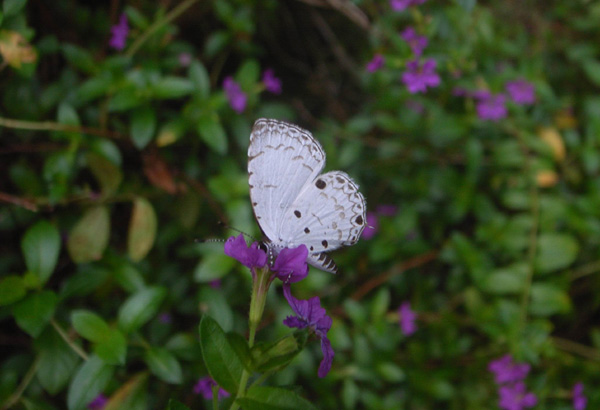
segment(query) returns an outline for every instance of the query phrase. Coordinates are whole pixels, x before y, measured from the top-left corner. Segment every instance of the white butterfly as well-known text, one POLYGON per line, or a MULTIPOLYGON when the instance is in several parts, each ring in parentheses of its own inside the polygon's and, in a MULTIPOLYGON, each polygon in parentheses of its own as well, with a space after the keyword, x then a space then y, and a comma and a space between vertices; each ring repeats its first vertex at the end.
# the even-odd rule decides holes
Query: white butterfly
POLYGON ((248 166, 250 197, 256 218, 264 234, 268 239, 267 245, 271 253, 278 254, 281 249, 287 247, 293 248, 303 244, 309 249, 308 263, 325 271, 336 273, 337 267, 334 261, 325 253, 341 247, 356 244, 366 224, 366 202, 358 187, 345 172, 333 171, 320 175, 325 163, 325 154, 319 142, 307 131, 297 126, 272 119, 258 119, 252 128, 248 153, 248 166))

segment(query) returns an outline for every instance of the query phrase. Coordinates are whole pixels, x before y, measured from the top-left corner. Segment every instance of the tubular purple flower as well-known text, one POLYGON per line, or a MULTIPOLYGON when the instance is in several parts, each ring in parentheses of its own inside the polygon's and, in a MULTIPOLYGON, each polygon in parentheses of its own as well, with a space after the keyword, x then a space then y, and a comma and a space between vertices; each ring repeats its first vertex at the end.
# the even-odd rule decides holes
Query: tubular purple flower
POLYGON ((109 41, 109 46, 119 51, 124 49, 126 44, 126 39, 129 32, 129 28, 126 14, 122 13, 119 20, 118 24, 111 27, 111 37, 109 41))
POLYGON ((224 247, 225 254, 237 260, 245 266, 251 269, 256 268, 261 268, 265 266, 267 262, 267 256, 265 252, 257 247, 259 243, 255 242, 249 247, 248 247, 242 233, 236 237, 232 236, 226 240, 224 247))
POLYGON ((274 75, 274 69, 266 69, 263 74, 262 81, 264 85, 266 90, 272 93, 277 94, 281 94, 282 90, 281 80, 274 75))
POLYGON ((247 101, 247 96, 242 90, 238 83, 235 82, 231 76, 226 77, 223 83, 223 87, 230 105, 232 109, 238 113, 242 113, 245 109, 247 101))
POLYGON ((519 80, 508 82, 505 87, 510 97, 514 102, 518 104, 525 105, 533 104, 536 100, 535 95, 535 90, 534 85, 522 79, 519 80))
POLYGON ((404 301, 401 305, 398 310, 399 316, 399 320, 401 329, 405 336, 409 336, 417 331, 417 327, 415 323, 417 316, 411 308, 409 301, 404 301))
POLYGON ((573 386, 572 391, 572 401, 574 410, 585 410, 587 406, 587 399, 583 393, 584 389, 584 385, 582 382, 578 382, 573 386))
POLYGON ((427 87, 437 87, 441 81, 439 76, 435 71, 437 63, 434 59, 426 59, 422 65, 420 65, 417 59, 407 62, 407 71, 404 72, 402 76, 402 80, 410 93, 426 92, 427 87))
MULTIPOLYGON (((199 379, 197 383, 193 386, 193 392, 196 394, 202 394, 203 398, 210 401, 213 397, 212 387, 218 385, 210 376, 206 376, 206 377, 199 379)), ((230 396, 228 392, 221 388, 219 388, 218 393, 218 397, 219 399, 230 396)))
POLYGON ((415 56, 420 57, 423 51, 426 47, 428 43, 428 39, 424 36, 418 35, 413 27, 408 27, 401 33, 401 37, 407 42, 415 56))
POLYGON ((375 54, 372 60, 367 64, 366 69, 369 72, 374 72, 378 70, 383 66, 385 61, 384 57, 380 54, 375 54))
POLYGON ((320 378, 325 377, 331 369, 334 353, 329 340, 326 335, 332 324, 332 318, 326 315, 326 310, 321 307, 319 297, 314 297, 308 300, 301 300, 295 299, 291 293, 290 285, 284 285, 283 289, 286 299, 297 316, 288 316, 283 322, 287 327, 302 329, 307 327, 311 328, 314 332, 321 340, 321 346, 323 357, 319 367, 318 374, 320 378))
POLYGON ((276 276, 286 284, 298 282, 306 277, 308 273, 308 266, 306 260, 308 256, 308 250, 305 245, 301 245, 296 248, 285 248, 280 251, 273 265, 272 270, 275 272, 276 276))

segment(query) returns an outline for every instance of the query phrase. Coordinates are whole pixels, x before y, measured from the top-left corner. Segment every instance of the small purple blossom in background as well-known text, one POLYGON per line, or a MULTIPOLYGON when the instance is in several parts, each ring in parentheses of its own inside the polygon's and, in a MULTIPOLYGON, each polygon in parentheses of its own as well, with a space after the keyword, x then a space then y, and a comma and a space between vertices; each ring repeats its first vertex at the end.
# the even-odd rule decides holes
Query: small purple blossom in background
POLYGON ((422 65, 420 65, 418 60, 412 60, 407 63, 407 71, 404 72, 402 76, 402 80, 410 93, 426 92, 427 87, 437 87, 440 83, 440 77, 435 71, 437 63, 434 59, 426 59, 422 65))
POLYGON ((184 52, 183 52, 178 55, 178 59, 179 63, 182 67, 186 67, 190 65, 192 60, 192 58, 191 54, 184 52))
POLYGON ((126 39, 130 30, 128 25, 126 13, 122 13, 120 17, 118 24, 111 27, 111 37, 109 41, 109 45, 113 48, 120 51, 124 49, 126 44, 126 39))
POLYGON ((476 106, 477 114, 480 119, 485 120, 497 121, 507 116, 507 110, 505 105, 506 99, 505 95, 501 94, 491 95, 491 94, 486 98, 480 99, 476 106))
POLYGON ((232 109, 238 113, 242 113, 245 109, 247 101, 247 96, 241 89, 238 83, 235 82, 231 76, 225 78, 223 85, 223 87, 230 105, 232 109))
POLYGON ((321 340, 321 346, 323 357, 318 370, 318 376, 321 378, 325 377, 331 369, 334 353, 329 340, 327 337, 327 333, 331 327, 332 323, 332 318, 326 315, 326 310, 321 307, 319 297, 314 297, 308 300, 301 300, 295 299, 291 293, 289 285, 284 285, 284 295, 297 316, 288 316, 283 322, 287 327, 302 329, 308 327, 312 329, 321 340))
POLYGON ((420 57, 423 51, 426 47, 428 43, 428 39, 424 36, 418 35, 413 27, 408 27, 401 33, 401 37, 407 42, 415 56, 420 57))
POLYGON ((280 251, 273 265, 272 269, 276 274, 276 276, 286 284, 295 283, 305 278, 308 273, 308 266, 306 260, 308 256, 308 250, 305 245, 301 245, 296 248, 285 248, 280 251))
POLYGON ((209 282, 209 286, 214 289, 220 289, 221 287, 221 279, 215 279, 209 282))
POLYGON ((378 70, 383 66, 385 61, 384 57, 380 54, 375 54, 372 60, 367 64, 366 69, 368 72, 372 73, 378 70))
POLYGON ((274 75, 274 69, 266 69, 263 74, 262 81, 264 85, 266 90, 272 93, 277 94, 281 94, 282 90, 281 80, 274 75))
POLYGON ((101 410, 106 406, 108 402, 108 398, 101 393, 95 397, 88 405, 87 408, 91 410, 101 410))
POLYGON ((376 214, 372 212, 367 212, 366 219, 366 226, 361 235, 361 238, 365 240, 370 240, 375 236, 377 232, 379 227, 379 223, 378 218, 376 214))
POLYGON ((583 393, 584 389, 584 385, 582 382, 578 382, 573 386, 572 393, 573 406, 574 410, 585 410, 587 406, 587 399, 583 393))
POLYGON ((248 247, 242 233, 238 236, 228 238, 224 246, 225 254, 237 260, 245 266, 251 269, 256 268, 261 268, 265 266, 267 262, 267 256, 265 252, 257 247, 259 243, 255 242, 249 247, 248 247))
POLYGON ((498 391, 499 395, 499 401, 498 405, 501 409, 508 410, 520 410, 533 407, 537 404, 537 398, 535 394, 527 391, 524 382, 516 382, 518 383, 504 385, 500 387, 498 391))
MULTIPOLYGON (((206 377, 199 379, 195 386, 194 386, 193 390, 195 394, 200 394, 207 400, 211 400, 213 397, 212 387, 218 385, 211 377, 207 376, 206 377)), ((220 399, 224 397, 228 397, 230 394, 226 391, 219 387, 218 394, 218 398, 220 399)))
POLYGON ((390 0, 390 4, 392 9, 396 11, 402 11, 406 9, 411 6, 416 6, 424 3, 427 0, 390 0))
POLYGON ((488 364, 488 370, 494 374, 495 378, 495 383, 499 385, 506 383, 510 383, 524 380, 530 371, 530 365, 526 363, 515 363, 510 353, 500 358, 492 361, 488 364))
POLYGON ((171 314, 167 312, 164 312, 160 314, 158 318, 159 322, 163 324, 168 324, 172 323, 172 318, 171 314))
POLYGON ((417 327, 415 323, 417 316, 415 312, 411 308, 410 302, 406 301, 401 304, 398 310, 399 318, 399 323, 402 331, 404 335, 409 336, 417 331, 417 327))
POLYGON ((508 82, 505 87, 510 97, 515 103, 525 105, 533 104, 535 101, 535 90, 534 85, 522 79, 519 80, 508 82))

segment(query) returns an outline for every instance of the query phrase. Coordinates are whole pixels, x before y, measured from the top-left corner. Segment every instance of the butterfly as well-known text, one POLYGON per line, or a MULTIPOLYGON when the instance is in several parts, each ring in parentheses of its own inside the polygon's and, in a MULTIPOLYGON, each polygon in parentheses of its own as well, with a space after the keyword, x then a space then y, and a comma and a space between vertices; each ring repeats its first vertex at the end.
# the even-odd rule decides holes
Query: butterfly
POLYGON ((260 228, 267 239, 266 244, 270 254, 274 257, 283 248, 294 248, 304 243, 308 250, 308 263, 322 270, 333 273, 337 273, 337 266, 327 253, 338 248, 355 244, 366 225, 366 202, 357 185, 347 174, 341 171, 332 171, 321 174, 325 164, 325 153, 319 142, 307 131, 295 125, 272 119, 258 119, 252 129, 248 151, 248 177, 252 207, 260 228))

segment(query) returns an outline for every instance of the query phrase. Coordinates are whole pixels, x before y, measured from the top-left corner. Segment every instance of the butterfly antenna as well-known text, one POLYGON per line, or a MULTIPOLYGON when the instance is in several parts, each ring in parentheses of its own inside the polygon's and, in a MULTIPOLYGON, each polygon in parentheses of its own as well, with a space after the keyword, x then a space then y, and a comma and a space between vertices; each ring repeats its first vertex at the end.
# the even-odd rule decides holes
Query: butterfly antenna
POLYGON ((223 226, 223 227, 234 231, 244 235, 246 237, 247 237, 256 242, 260 242, 259 240, 243 231, 242 231, 227 224, 221 221, 219 221, 219 225, 223 226))

